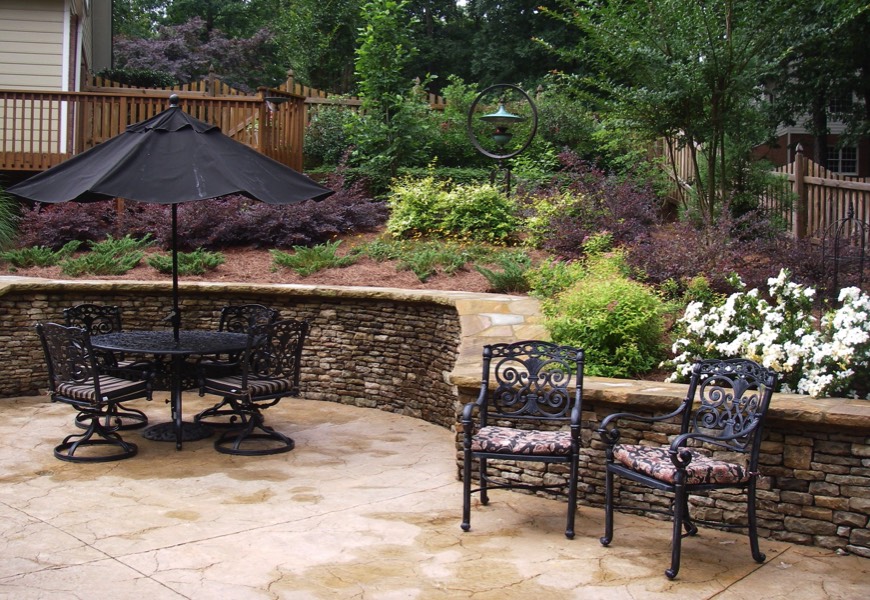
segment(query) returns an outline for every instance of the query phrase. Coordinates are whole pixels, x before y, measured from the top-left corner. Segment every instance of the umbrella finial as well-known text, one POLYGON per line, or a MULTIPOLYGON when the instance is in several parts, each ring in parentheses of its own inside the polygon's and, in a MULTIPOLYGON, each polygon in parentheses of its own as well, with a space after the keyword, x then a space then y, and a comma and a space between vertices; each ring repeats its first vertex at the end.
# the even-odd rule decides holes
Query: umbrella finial
POLYGON ((177 94, 173 94, 169 96, 170 107, 178 107, 179 99, 178 95, 177 94))

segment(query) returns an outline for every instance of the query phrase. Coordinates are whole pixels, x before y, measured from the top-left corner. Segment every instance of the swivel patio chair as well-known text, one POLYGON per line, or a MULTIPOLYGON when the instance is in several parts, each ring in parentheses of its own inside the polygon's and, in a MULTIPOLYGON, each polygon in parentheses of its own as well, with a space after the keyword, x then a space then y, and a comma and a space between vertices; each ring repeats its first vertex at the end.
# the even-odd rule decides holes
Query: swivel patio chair
POLYGON ((577 499, 584 358, 584 350, 543 341, 531 340, 487 345, 483 349, 483 375, 478 400, 465 405, 461 419, 464 434, 463 491, 463 513, 461 527, 464 531, 470 530, 471 494, 479 491, 481 504, 488 505, 490 489, 522 489, 536 491, 563 489, 567 486, 567 518, 565 536, 573 539, 577 499), (546 484, 542 481, 550 475, 543 476, 540 484, 509 479, 490 472, 492 461, 531 461, 567 465, 569 471, 567 483, 546 484), (475 459, 478 463, 478 489, 472 489, 472 466, 475 459))
MULTIPOLYGON (((66 326, 75 326, 85 328, 91 336, 118 332, 122 330, 121 308, 113 305, 102 305, 90 303, 83 303, 63 310, 66 326)), ((125 379, 143 380, 153 376, 154 364, 144 360, 127 360, 124 355, 105 351, 98 351, 96 356, 101 372, 125 379)), ((116 407, 116 416, 121 419, 120 430, 138 429, 148 424, 148 419, 144 412, 121 405, 116 407)), ((86 425, 87 418, 79 416, 75 419, 80 426, 86 425)))
POLYGON ((256 326, 249 331, 247 347, 240 359, 242 370, 240 375, 203 379, 200 394, 211 393, 222 397, 236 417, 237 426, 226 430, 214 443, 216 450, 224 453, 253 456, 287 452, 294 448, 295 442, 290 438, 266 425, 262 411, 287 396, 298 396, 301 365, 301 354, 309 326, 307 322, 289 319, 256 326))
MULTIPOLYGON (((236 333, 249 333, 253 327, 270 324, 278 320, 279 312, 262 304, 227 305, 221 309, 218 330, 236 333)), ((197 364, 197 376, 200 386, 206 377, 216 378, 239 375, 242 369, 239 355, 229 355, 227 356, 212 356, 200 358, 197 364)), ((195 422, 215 427, 233 426, 242 415, 232 408, 227 398, 202 411, 194 417, 195 422)))
MULTIPOLYGON (((603 420, 598 432, 606 447, 605 504, 605 534, 599 541, 607 547, 613 538, 614 475, 671 494, 671 509, 664 511, 673 518, 671 566, 664 572, 670 580, 677 576, 680 567, 682 535, 693 536, 699 532, 696 523, 713 524, 691 517, 688 500, 690 495, 731 488, 743 490, 746 495, 748 525, 717 523, 721 527, 747 527, 752 555, 759 564, 766 559, 759 549, 757 533, 756 502, 759 450, 763 424, 777 380, 777 374, 748 359, 700 360, 694 365, 686 397, 675 411, 659 416, 645 416, 626 413, 613 414, 603 420), (659 432, 662 425, 671 422, 678 431, 667 446, 658 446, 620 442, 622 426, 634 430, 641 423, 651 424, 659 432)), ((661 512, 645 506, 648 511, 661 512)), ((630 506, 631 511, 642 507, 630 506)))
POLYGON ((54 450, 54 454, 58 459, 73 462, 104 462, 129 458, 137 454, 137 446, 122 439, 117 430, 121 427, 117 409, 121 402, 141 398, 151 399, 150 379, 136 381, 123 379, 101 373, 91 345, 89 333, 85 329, 65 326, 53 323, 46 323, 35 326, 45 354, 49 378, 49 393, 52 401, 66 403, 75 408, 88 426, 83 433, 69 435, 54 450))

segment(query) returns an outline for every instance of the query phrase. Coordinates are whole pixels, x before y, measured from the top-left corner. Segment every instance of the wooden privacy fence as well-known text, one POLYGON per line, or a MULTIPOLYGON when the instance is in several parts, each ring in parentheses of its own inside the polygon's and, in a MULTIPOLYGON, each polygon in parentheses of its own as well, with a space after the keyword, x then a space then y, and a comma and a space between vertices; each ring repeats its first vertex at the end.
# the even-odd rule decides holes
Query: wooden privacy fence
MULTIPOLYGON (((337 95, 301 84, 296 81, 292 71, 289 71, 287 80, 276 88, 260 88, 267 94, 275 92, 304 98, 306 110, 306 123, 310 122, 311 117, 323 106, 338 106, 355 112, 361 110, 362 100, 355 96, 337 95)), ((207 77, 201 80, 158 90, 141 90, 155 92, 173 91, 180 93, 214 97, 219 96, 244 96, 246 93, 220 80, 213 72, 207 77)), ((105 91, 117 89, 137 89, 92 74, 88 79, 86 86, 89 91, 105 91)), ((447 103, 443 97, 420 90, 433 110, 443 110, 447 103)))
MULTIPOLYGON (((796 238, 822 238, 832 225, 850 217, 857 221, 870 224, 870 183, 867 178, 849 177, 832 172, 807 158, 799 145, 793 163, 772 170, 772 179, 759 199, 762 207, 781 218, 796 238)), ((669 164, 668 173, 671 184, 670 194, 674 200, 680 201, 691 187, 690 182, 694 179, 689 150, 668 145, 661 140, 651 150, 651 155, 667 157, 669 164)), ((850 238, 861 226, 854 226, 842 233, 850 238)))
POLYGON ((151 117, 169 107, 168 97, 173 91, 179 95, 181 108, 196 118, 219 127, 228 136, 296 170, 302 170, 302 149, 305 119, 304 97, 278 91, 267 98, 265 90, 256 96, 231 95, 215 96, 183 90, 145 90, 120 88, 107 91, 91 92, 0 91, 0 127, 3 133, 0 143, 0 170, 45 170, 122 132, 129 125, 151 117))
MULTIPOLYGON (((799 145, 793 163, 778 167, 773 173, 780 181, 774 181, 760 200, 762 206, 785 220, 796 238, 822 238, 831 226, 850 217, 864 223, 870 222, 870 182, 865 178, 843 176, 828 170, 807 158, 799 145)), ((855 231, 848 230, 842 233, 851 236, 855 231)))

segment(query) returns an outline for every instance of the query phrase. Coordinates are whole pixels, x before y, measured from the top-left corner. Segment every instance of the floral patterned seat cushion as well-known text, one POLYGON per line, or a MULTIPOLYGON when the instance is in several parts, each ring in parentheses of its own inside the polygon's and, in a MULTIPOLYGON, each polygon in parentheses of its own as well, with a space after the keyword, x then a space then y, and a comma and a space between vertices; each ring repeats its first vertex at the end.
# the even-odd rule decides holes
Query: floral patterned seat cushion
POLYGON ((496 426, 487 426, 480 429, 478 433, 472 437, 471 449, 475 452, 482 452, 521 455, 571 455, 571 442, 570 431, 532 431, 496 426))
MULTIPOLYGON (((613 461, 661 481, 674 484, 677 470, 670 457, 667 447, 654 447, 638 445, 618 444, 613 447, 613 461)), ((715 460, 689 448, 693 460, 688 464, 686 484, 690 485, 705 484, 736 484, 748 482, 750 475, 746 468, 738 464, 715 460)))

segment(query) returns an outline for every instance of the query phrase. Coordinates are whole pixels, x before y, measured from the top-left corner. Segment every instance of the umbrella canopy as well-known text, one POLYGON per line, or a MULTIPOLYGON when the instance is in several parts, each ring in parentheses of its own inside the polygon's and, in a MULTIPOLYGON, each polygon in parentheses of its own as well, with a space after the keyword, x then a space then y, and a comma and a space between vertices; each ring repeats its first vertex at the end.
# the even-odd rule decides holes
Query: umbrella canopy
POLYGON ((142 202, 172 204, 173 296, 173 327, 177 334, 180 322, 177 263, 177 203, 208 199, 231 194, 238 194, 271 204, 290 204, 310 199, 321 200, 334 193, 294 170, 263 155, 223 134, 218 127, 200 121, 179 109, 177 95, 170 98, 170 108, 147 120, 128 126, 124 132, 89 150, 7 189, 10 194, 38 202, 55 203, 71 201, 86 202, 120 198, 142 202))

